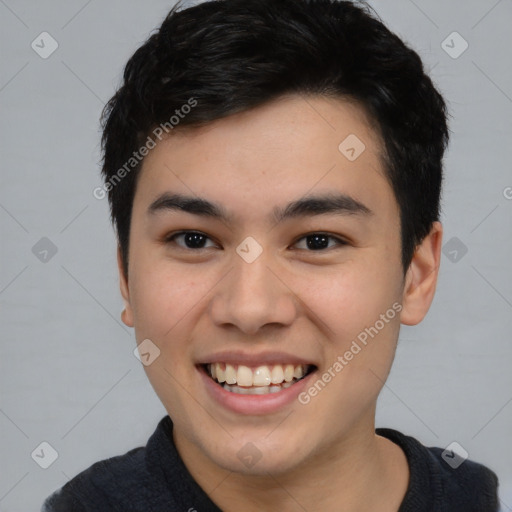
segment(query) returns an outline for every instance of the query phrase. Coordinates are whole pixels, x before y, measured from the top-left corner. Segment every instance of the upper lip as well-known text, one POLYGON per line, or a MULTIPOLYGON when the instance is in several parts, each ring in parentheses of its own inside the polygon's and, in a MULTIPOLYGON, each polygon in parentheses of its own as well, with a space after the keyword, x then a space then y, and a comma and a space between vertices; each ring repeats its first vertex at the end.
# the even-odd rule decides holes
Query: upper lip
POLYGON ((266 365, 280 365, 284 364, 303 365, 308 365, 319 366, 312 361, 298 356, 282 352, 269 352, 251 353, 240 351, 220 351, 201 357, 197 364, 201 365, 215 363, 227 363, 233 365, 243 365, 251 367, 266 365))

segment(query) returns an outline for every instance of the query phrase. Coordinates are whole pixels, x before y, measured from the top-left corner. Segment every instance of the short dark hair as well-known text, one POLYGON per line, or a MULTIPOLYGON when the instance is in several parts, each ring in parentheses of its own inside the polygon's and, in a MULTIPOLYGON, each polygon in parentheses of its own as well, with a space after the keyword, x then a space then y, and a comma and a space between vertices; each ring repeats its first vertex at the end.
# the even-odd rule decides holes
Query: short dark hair
POLYGON ((288 94, 312 94, 355 100, 366 110, 383 142, 383 163, 400 211, 403 268, 407 270, 417 246, 429 232, 434 221, 439 220, 443 155, 449 139, 446 105, 441 95, 425 72, 420 57, 384 25, 368 5, 336 0, 213 0, 183 10, 179 4, 171 10, 160 27, 132 56, 125 67, 122 85, 106 105, 102 117, 103 175, 126 274, 128 269, 129 234, 133 202, 142 157, 133 154, 162 131, 202 125, 238 112, 250 109, 288 94))

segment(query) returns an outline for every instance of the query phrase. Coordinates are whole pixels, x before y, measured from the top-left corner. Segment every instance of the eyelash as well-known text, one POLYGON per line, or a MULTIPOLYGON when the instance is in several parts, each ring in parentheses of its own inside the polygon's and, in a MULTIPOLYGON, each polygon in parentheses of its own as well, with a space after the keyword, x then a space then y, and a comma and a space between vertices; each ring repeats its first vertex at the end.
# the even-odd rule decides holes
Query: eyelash
MULTIPOLYGON (((317 235, 323 236, 327 238, 336 242, 336 246, 340 247, 348 245, 348 242, 336 236, 332 235, 328 233, 320 232, 313 232, 303 235, 294 242, 294 245, 300 241, 309 237, 317 235)), ((212 239, 207 235, 201 232, 197 231, 181 231, 168 236, 164 239, 165 243, 175 243, 175 238, 188 234, 196 234, 204 237, 210 240, 212 239)), ((190 251, 198 252, 202 250, 208 249, 210 247, 190 248, 177 245, 182 249, 190 251)), ((333 249, 333 247, 328 247, 315 250, 301 249, 311 253, 318 252, 326 252, 330 249, 333 249)))

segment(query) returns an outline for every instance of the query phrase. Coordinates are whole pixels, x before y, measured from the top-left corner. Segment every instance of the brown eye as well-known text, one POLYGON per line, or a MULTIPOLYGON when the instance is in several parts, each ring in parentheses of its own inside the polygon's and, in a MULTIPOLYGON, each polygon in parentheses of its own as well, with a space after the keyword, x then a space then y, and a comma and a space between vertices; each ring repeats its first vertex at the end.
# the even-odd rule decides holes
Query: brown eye
POLYGON ((311 251, 320 251, 334 247, 339 246, 347 245, 347 243, 341 239, 337 237, 330 235, 322 233, 314 233, 303 236, 296 244, 305 239, 305 247, 300 247, 300 249, 311 251), (329 245, 330 240, 334 241, 334 245, 329 245))
POLYGON ((177 233, 167 238, 165 242, 171 243, 175 243, 180 247, 186 249, 204 249, 209 247, 204 246, 208 240, 210 240, 208 236, 204 234, 199 232, 187 231, 182 231, 184 232, 177 233), (177 243, 176 240, 182 240, 182 243, 177 243))

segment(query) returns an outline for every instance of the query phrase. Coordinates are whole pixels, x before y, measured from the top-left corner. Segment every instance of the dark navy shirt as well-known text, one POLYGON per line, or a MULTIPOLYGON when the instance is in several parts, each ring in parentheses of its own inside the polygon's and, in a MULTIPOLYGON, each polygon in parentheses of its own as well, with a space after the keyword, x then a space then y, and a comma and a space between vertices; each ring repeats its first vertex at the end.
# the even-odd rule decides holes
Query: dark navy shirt
MULTIPOLYGON (((133 449, 125 454, 98 462, 79 474, 48 498, 43 505, 42 512, 217 512, 221 510, 210 499, 188 472, 175 447, 172 434, 173 423, 167 415, 161 420, 146 446, 133 449)), ((497 495, 498 479, 495 473, 486 467, 468 459, 455 469, 441 457, 443 449, 434 447, 427 448, 414 438, 389 428, 376 428, 376 434, 387 438, 401 447, 408 460, 410 472, 408 489, 398 512, 498 512, 498 499, 497 495)))

